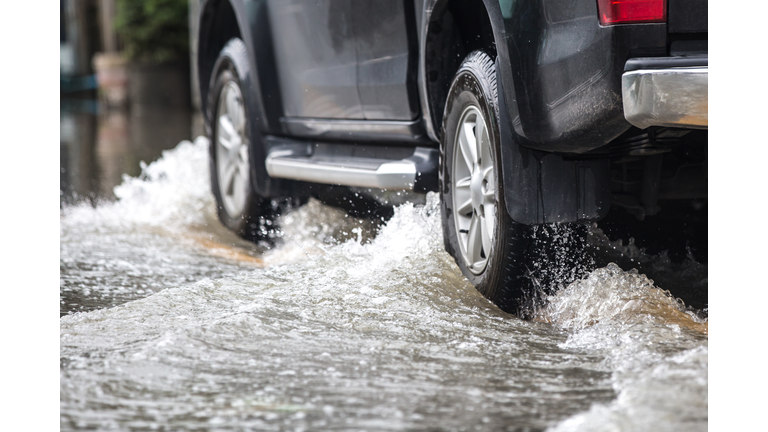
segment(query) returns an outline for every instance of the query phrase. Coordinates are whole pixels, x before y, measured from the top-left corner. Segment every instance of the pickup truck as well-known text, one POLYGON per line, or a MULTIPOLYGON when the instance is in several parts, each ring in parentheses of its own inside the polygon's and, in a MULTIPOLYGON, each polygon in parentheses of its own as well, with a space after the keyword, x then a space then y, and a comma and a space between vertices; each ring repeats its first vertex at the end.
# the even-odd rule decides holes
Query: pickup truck
POLYGON ((658 213, 662 203, 673 200, 707 200, 708 57, 707 0, 206 0, 200 7, 195 65, 210 148, 211 183, 221 222, 244 237, 257 237, 260 223, 286 202, 352 187, 440 193, 445 248, 471 283, 503 310, 524 315, 533 289, 528 266, 534 227, 554 224, 580 224, 604 218, 611 207, 622 208, 640 220, 658 213))

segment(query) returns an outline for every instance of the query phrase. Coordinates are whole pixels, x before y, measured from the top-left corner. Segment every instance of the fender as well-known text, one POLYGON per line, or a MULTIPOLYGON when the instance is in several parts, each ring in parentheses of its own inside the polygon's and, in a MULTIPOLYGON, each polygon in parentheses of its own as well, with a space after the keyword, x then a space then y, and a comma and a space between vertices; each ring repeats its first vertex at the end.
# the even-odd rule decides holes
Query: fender
MULTIPOLYGON (((544 151, 580 154, 607 144, 631 127, 624 117, 621 95, 621 75, 626 61, 632 57, 666 56, 666 40, 667 24, 646 24, 600 27, 596 3, 592 0, 482 0, 490 20, 504 91, 499 98, 504 97, 515 137, 523 146, 544 151)), ((439 126, 436 119, 435 107, 431 107, 427 76, 427 40, 434 14, 440 14, 449 3, 457 0, 424 0, 416 14, 420 21, 419 93, 428 134, 434 141, 439 139, 439 126)))
MULTIPOLYGON (((234 10, 240 37, 245 47, 244 53, 235 60, 235 67, 245 89, 250 95, 248 106, 251 143, 249 156, 251 160, 251 179, 254 190, 259 196, 266 197, 277 196, 290 189, 290 181, 269 178, 265 168, 256 169, 257 165, 264 168, 267 151, 264 140, 264 135, 282 132, 279 120, 282 109, 276 70, 274 66, 272 46, 266 0, 245 1, 241 0, 205 0, 201 7, 198 47, 202 47, 212 39, 210 33, 214 22, 213 9, 225 2, 234 10)), ((210 136, 211 108, 208 104, 209 95, 207 94, 218 67, 218 61, 208 73, 204 72, 205 60, 198 54, 197 66, 199 70, 202 105, 208 135, 210 136), (209 82, 204 82, 205 76, 209 76, 209 82)))
POLYGON ((632 126, 624 119, 621 92, 621 75, 626 61, 633 56, 662 56, 666 54, 666 24, 649 24, 603 27, 599 25, 596 1, 589 0, 535 0, 531 1, 485 0, 496 40, 505 100, 509 108, 508 114, 517 142, 527 147, 550 152, 583 153, 609 143, 632 126))
POLYGON ((198 52, 197 65, 200 75, 199 84, 202 98, 203 112, 208 122, 207 93, 211 79, 211 74, 216 57, 228 40, 216 41, 217 29, 213 28, 217 23, 214 14, 222 14, 230 7, 234 13, 237 29, 229 32, 237 35, 246 45, 248 58, 252 66, 250 78, 254 86, 257 102, 254 117, 259 124, 262 131, 266 133, 279 130, 278 117, 283 108, 270 106, 274 102, 280 103, 277 87, 269 84, 276 83, 277 76, 270 62, 273 58, 270 31, 265 0, 246 1, 242 0, 203 0, 198 19, 198 52), (213 45, 215 53, 208 54, 209 58, 200 55, 200 52, 208 51, 209 45, 213 45), (216 51, 215 46, 221 46, 216 51), (267 67, 261 63, 268 63, 267 67), (269 114, 274 111, 274 115, 269 114))
MULTIPOLYGON (((563 158, 563 154, 575 155, 604 145, 629 128, 622 111, 620 78, 624 59, 614 54, 615 46, 627 52, 625 45, 615 45, 614 29, 598 27, 596 6, 592 0, 537 0, 518 2, 507 0, 483 0, 491 26, 496 50, 496 66, 499 95, 503 181, 507 211, 514 220, 525 224, 595 220, 606 215, 610 205, 609 160, 578 160, 563 158), (569 37, 578 44, 568 44, 569 37)), ((450 0, 425 0, 421 12, 419 90, 428 133, 432 139, 439 140, 435 113, 431 112, 427 76, 426 41, 433 13, 441 13, 450 0)), ((663 25, 643 26, 646 33, 657 36, 665 32, 663 25)), ((644 37, 650 46, 664 47, 664 38, 644 37)))

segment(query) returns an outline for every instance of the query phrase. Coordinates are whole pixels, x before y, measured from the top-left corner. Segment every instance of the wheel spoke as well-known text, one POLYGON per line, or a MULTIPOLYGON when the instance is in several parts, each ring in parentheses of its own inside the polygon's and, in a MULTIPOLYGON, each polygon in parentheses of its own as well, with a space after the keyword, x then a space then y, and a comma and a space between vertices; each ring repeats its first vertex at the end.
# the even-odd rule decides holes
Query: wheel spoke
POLYGON ((247 179, 249 175, 248 150, 247 146, 241 145, 240 149, 240 153, 238 161, 240 174, 243 178, 245 184, 245 179, 247 179))
MULTIPOLYGON (((486 228, 488 232, 489 237, 492 241, 495 230, 496 218, 496 204, 489 204, 484 206, 485 208, 485 214, 487 223, 486 224, 486 228)), ((485 254, 488 255, 488 253, 485 254)))
POLYGON ((478 146, 478 142, 476 134, 475 135, 476 122, 473 123, 467 122, 464 125, 464 130, 467 137, 468 143, 470 144, 472 159, 473 163, 477 163, 479 160, 478 146))
POLYGON ((242 131, 241 109, 239 101, 239 96, 235 90, 228 88, 226 96, 226 104, 228 113, 232 121, 233 126, 238 132, 242 131))
POLYGON ((230 117, 226 115, 219 116, 219 143, 223 146, 229 150, 234 144, 233 139, 236 133, 230 117))
POLYGON ((477 116, 474 129, 475 142, 476 144, 475 149, 476 149, 475 153, 477 156, 475 160, 480 164, 484 163, 489 159, 484 148, 485 146, 484 138, 485 126, 484 122, 481 117, 477 116))
POLYGON ((224 192, 224 195, 233 195, 233 185, 235 176, 238 170, 238 165, 234 163, 230 163, 226 167, 222 177, 223 179, 222 192, 224 192))
POLYGON ((244 144, 242 144, 239 148, 239 161, 247 166, 248 164, 249 159, 248 154, 248 146, 244 144))
POLYGON ((244 201, 245 195, 245 183, 242 178, 243 174, 240 170, 234 177, 233 175, 233 185, 232 196, 234 204, 237 208, 241 208, 244 201))
POLYGON ((484 180, 485 180, 490 184, 492 184, 495 176, 494 177, 493 167, 491 166, 489 167, 483 167, 482 175, 484 180))
POLYGON ((472 211, 471 202, 471 194, 470 185, 471 177, 467 177, 456 182, 454 186, 454 204, 457 209, 458 215, 465 216, 472 211))
POLYGON ((486 187, 483 193, 483 197, 484 203, 495 203, 495 177, 492 166, 484 169, 483 174, 483 178, 486 182, 486 187))
MULTIPOLYGON (((492 221, 493 215, 489 218, 487 212, 486 215, 481 217, 479 225, 481 226, 482 230, 482 244, 486 259, 492 249, 492 244, 491 246, 493 231, 492 221)), ((486 212, 491 209, 485 208, 486 212)))
POLYGON ((472 202, 471 198, 459 206, 456 210, 459 215, 466 216, 471 213, 473 209, 472 206, 472 202))
POLYGON ((228 157, 230 150, 234 144, 230 141, 226 139, 222 136, 220 135, 218 140, 219 148, 221 151, 220 153, 225 155, 228 157))
POLYGON ((238 151, 239 147, 240 146, 228 149, 228 151, 225 164, 227 167, 234 166, 238 169, 239 164, 238 151))
POLYGON ((470 263, 470 267, 473 267, 475 263, 481 260, 480 254, 482 243, 481 237, 482 235, 482 229, 477 216, 473 216, 471 220, 467 238, 467 253, 470 263))
POLYGON ((471 177, 466 177, 456 181, 455 186, 457 188, 469 188, 471 181, 471 177))
POLYGON ((472 131, 472 125, 465 123, 460 130, 459 142, 462 155, 469 171, 469 173, 472 173, 474 169, 474 164, 477 158, 476 155, 476 144, 473 132, 472 131))

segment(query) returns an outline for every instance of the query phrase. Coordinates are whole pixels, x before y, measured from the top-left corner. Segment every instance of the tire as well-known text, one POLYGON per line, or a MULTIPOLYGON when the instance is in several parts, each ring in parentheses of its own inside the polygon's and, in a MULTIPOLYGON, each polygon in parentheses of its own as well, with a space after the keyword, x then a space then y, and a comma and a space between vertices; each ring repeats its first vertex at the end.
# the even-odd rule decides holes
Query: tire
POLYGON ((461 271, 478 291, 504 311, 525 317, 530 313, 536 300, 531 279, 527 275, 527 265, 530 261, 531 227, 517 223, 510 218, 506 210, 502 185, 498 103, 495 67, 490 57, 481 51, 474 51, 468 55, 461 65, 452 82, 447 99, 443 119, 440 149, 441 162, 440 173, 440 185, 442 220, 445 248, 454 258, 461 271))
POLYGON ((252 117, 248 107, 254 106, 251 102, 252 96, 243 85, 243 75, 248 72, 243 70, 242 65, 247 63, 245 44, 240 39, 232 39, 222 50, 214 68, 208 100, 209 115, 212 137, 209 148, 211 187, 216 200, 218 216, 222 224, 244 238, 255 241, 267 238, 273 230, 271 228, 273 220, 281 207, 276 202, 260 197, 255 193, 253 185, 252 146, 261 144, 252 138, 252 117))

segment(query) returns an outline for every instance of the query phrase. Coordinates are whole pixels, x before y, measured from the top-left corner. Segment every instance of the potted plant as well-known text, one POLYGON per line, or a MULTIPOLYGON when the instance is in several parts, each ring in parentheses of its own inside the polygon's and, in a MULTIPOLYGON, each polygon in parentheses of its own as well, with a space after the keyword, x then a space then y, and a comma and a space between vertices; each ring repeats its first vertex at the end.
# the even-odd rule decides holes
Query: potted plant
POLYGON ((188 5, 188 0, 117 0, 117 8, 114 27, 122 39, 124 56, 129 60, 130 100, 132 106, 155 106, 179 108, 190 108, 188 5))

